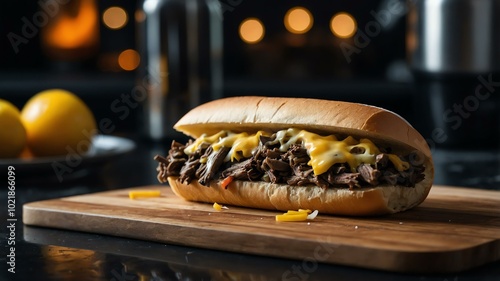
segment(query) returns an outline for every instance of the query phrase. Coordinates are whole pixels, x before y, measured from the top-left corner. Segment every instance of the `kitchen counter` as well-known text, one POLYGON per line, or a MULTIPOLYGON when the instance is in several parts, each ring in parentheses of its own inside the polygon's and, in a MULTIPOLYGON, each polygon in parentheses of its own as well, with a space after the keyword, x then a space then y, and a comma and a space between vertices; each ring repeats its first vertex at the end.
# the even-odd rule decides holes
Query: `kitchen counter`
MULTIPOLYGON (((51 175, 37 175, 16 173, 15 252, 15 273, 8 272, 8 246, 4 244, 0 261, 3 266, 0 275, 0 280, 183 280, 341 280, 370 278, 377 280, 497 280, 500 276, 500 261, 461 273, 444 275, 404 274, 370 270, 351 267, 322 264, 307 264, 303 261, 256 256, 165 244, 94 234, 26 226, 22 225, 22 207, 24 203, 46 199, 152 184, 157 184, 155 171, 156 163, 152 159, 155 154, 164 154, 170 142, 154 143, 133 137, 137 145, 136 149, 108 163, 88 169, 61 181, 51 175)), ((465 152, 434 150, 436 166, 436 184, 464 186, 486 189, 500 190, 500 160, 498 152, 493 151, 465 152)), ((0 231, 2 237, 8 237, 12 232, 5 226, 9 225, 7 208, 5 206, 0 213, 0 220, 4 226, 0 231)), ((1 202, 7 202, 8 197, 7 188, 3 188, 0 197, 1 202)), ((7 169, 2 172, 7 178, 7 169)))

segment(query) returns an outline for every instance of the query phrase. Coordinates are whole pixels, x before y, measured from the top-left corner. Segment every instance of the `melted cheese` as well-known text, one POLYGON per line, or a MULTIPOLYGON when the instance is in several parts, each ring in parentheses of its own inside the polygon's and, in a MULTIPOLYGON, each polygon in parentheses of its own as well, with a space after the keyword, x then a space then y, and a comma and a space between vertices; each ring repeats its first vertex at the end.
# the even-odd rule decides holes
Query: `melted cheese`
POLYGON ((217 141, 218 141, 222 138, 226 137, 228 133, 227 131, 221 131, 211 136, 206 136, 206 134, 204 134, 200 137, 196 139, 193 143, 186 147, 184 151, 185 154, 190 155, 194 153, 202 143, 207 143, 212 144, 217 141))
POLYGON ((270 136, 270 134, 264 131, 260 131, 255 134, 250 135, 246 133, 242 133, 238 134, 229 133, 227 137, 221 139, 212 146, 215 152, 222 147, 232 147, 225 159, 225 161, 240 161, 241 158, 250 158, 257 149, 259 144, 260 136, 270 136))
MULTIPOLYGON (((334 135, 323 136, 303 130, 291 128, 290 129, 278 131, 276 134, 275 144, 280 143, 280 151, 286 152, 292 144, 302 144, 306 149, 311 159, 308 163, 313 169, 314 175, 319 175, 326 172, 333 165, 339 163, 347 163, 351 169, 352 172, 356 172, 357 167, 361 164, 375 164, 375 156, 381 152, 374 143, 367 139, 361 139, 358 141, 350 136, 342 140, 338 140, 334 135), (351 153, 356 148, 360 153, 351 153)), ((258 148, 260 136, 271 136, 268 132, 260 131, 254 134, 242 133, 237 134, 229 132, 222 131, 212 136, 202 136, 185 149, 186 154, 194 153, 200 144, 205 142, 210 143, 215 151, 219 150, 222 147, 231 147, 225 161, 238 161, 244 158, 249 158, 258 148)), ((393 154, 388 154, 388 158, 399 172, 409 168, 409 164, 393 154)))
POLYGON ((313 169, 314 174, 319 175, 327 171, 332 165, 339 163, 348 163, 354 173, 357 167, 362 163, 371 164, 375 164, 375 156, 380 153, 379 149, 368 139, 362 139, 358 143, 354 138, 350 136, 343 140, 338 141, 334 135, 323 136, 302 130, 294 129, 289 129, 278 132, 277 139, 280 143, 280 151, 287 151, 291 145, 296 143, 300 140, 307 150, 311 159, 308 163, 313 169), (364 148, 364 153, 358 154, 354 154, 349 151, 356 147, 364 148))
POLYGON ((392 154, 388 154, 388 157, 390 161, 394 164, 395 168, 399 171, 403 171, 409 169, 410 166, 408 162, 403 161, 396 155, 392 154))

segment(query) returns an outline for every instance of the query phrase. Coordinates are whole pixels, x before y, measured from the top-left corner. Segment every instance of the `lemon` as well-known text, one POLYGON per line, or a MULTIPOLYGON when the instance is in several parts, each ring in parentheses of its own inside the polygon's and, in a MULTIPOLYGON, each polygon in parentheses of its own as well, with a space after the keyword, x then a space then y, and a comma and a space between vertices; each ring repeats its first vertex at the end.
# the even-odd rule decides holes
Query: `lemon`
POLYGON ((27 144, 31 152, 35 157, 64 155, 73 154, 84 154, 91 146, 91 139, 97 132, 95 119, 93 114, 84 102, 76 95, 68 91, 60 89, 49 89, 41 92, 30 98, 21 111, 21 117, 27 132, 27 144))
POLYGON ((18 157, 21 152, 22 152, 26 145, 26 132, 24 127, 20 118, 20 113, 17 107, 16 107, 11 103, 5 100, 0 99, 0 158, 13 158, 18 157))

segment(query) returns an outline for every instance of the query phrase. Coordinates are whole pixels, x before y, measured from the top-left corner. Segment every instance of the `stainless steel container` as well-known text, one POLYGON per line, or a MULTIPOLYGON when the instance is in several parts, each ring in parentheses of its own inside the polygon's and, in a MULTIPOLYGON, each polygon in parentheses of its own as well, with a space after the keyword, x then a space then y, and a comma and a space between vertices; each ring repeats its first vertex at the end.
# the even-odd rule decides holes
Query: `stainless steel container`
POLYGON ((414 105, 416 113, 417 124, 432 148, 438 147, 469 150, 494 149, 500 148, 500 0, 409 0, 409 4, 407 41, 408 61, 414 75, 417 93, 414 105))
POLYGON ((216 0, 144 0, 136 14, 136 20, 138 24, 138 43, 141 55, 141 64, 136 87, 145 90, 147 94, 143 102, 145 135, 155 140, 178 136, 172 126, 190 109, 202 103, 222 97, 222 13, 220 3, 216 0))
POLYGON ((409 0, 410 8, 408 18, 408 32, 407 43, 409 54, 409 62, 413 69, 433 73, 485 73, 500 70, 500 0, 409 0))

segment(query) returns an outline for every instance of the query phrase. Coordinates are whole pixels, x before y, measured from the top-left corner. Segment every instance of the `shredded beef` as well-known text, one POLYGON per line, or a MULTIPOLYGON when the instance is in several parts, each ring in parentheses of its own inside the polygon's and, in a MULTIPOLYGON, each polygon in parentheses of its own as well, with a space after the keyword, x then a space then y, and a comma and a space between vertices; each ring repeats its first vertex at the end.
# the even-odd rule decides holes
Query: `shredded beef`
POLYGON ((290 149, 284 154, 284 158, 289 159, 289 163, 292 167, 295 165, 303 163, 307 163, 310 159, 310 158, 307 153, 306 149, 299 145, 292 145, 290 149))
POLYGON ((334 173, 335 174, 340 174, 345 172, 346 170, 346 168, 344 164, 336 164, 330 168, 329 171, 330 172, 334 173))
POLYGON ((387 155, 385 153, 381 153, 381 154, 376 155, 375 165, 377 169, 382 169, 386 167, 388 163, 389 160, 387 155))
POLYGON ((168 162, 166 158, 159 155, 156 155, 153 159, 159 162, 156 171, 157 169, 158 175, 157 173, 157 178, 160 183, 162 183, 166 182, 167 177, 166 168, 167 164, 168 166, 168 162))
POLYGON ((205 151, 208 149, 209 145, 208 143, 202 143, 192 155, 190 155, 188 159, 182 168, 180 172, 180 177, 179 179, 182 183, 189 184, 191 181, 196 179, 196 172, 199 168, 201 163, 201 158, 203 154, 204 156, 205 151))
POLYGON ((378 179, 380 176, 380 171, 373 168, 371 165, 367 164, 362 164, 358 166, 357 170, 361 176, 363 180, 370 184, 374 186, 378 184, 378 179))
POLYGON ((279 149, 275 148, 269 149, 263 148, 262 152, 266 158, 271 159, 279 159, 282 154, 282 153, 279 149))
MULTIPOLYGON (((342 187, 353 189, 365 186, 375 186, 379 184, 399 185, 411 187, 424 179, 424 166, 420 162, 418 156, 411 154, 401 158, 410 164, 410 168, 404 171, 397 171, 386 153, 391 149, 381 149, 381 153, 375 156, 375 164, 360 164, 354 172, 347 163, 338 163, 330 167, 328 171, 320 175, 315 175, 312 168, 308 163, 310 159, 306 149, 301 144, 293 144, 285 153, 279 150, 279 142, 272 141, 276 136, 271 137, 261 136, 259 146, 252 157, 236 162, 223 162, 230 149, 223 147, 216 151, 207 144, 201 144, 195 152, 188 156, 184 152, 186 146, 174 141, 167 157, 155 156, 155 160, 159 162, 157 170, 159 182, 165 182, 168 176, 178 176, 182 182, 187 183, 197 179, 200 184, 208 186, 210 181, 231 176, 236 180, 251 181, 258 181, 262 180, 273 183, 286 183, 290 185, 304 186, 313 184, 324 188, 337 187, 342 187)), ((354 147, 350 153, 359 154, 365 153, 365 149, 361 147, 354 147)))
POLYGON ((312 167, 309 166, 305 164, 300 164, 300 163, 294 166, 293 167, 293 173, 291 177, 286 182, 290 185, 295 185, 302 186, 314 183, 314 176, 312 167))
POLYGON ((218 151, 214 151, 211 145, 205 152, 202 157, 202 158, 206 157, 206 162, 201 164, 198 168, 195 174, 197 174, 198 178, 199 178, 198 182, 203 185, 208 186, 215 175, 218 172, 219 168, 223 163, 224 159, 230 150, 230 148, 226 147, 221 147, 218 151))
POLYGON ((358 173, 341 173, 343 174, 333 175, 328 174, 328 182, 333 185, 336 186, 342 185, 346 185, 350 188, 348 189, 353 189, 356 187, 360 187, 358 180, 360 174, 358 173))
POLYGON ((293 172, 295 176, 303 178, 307 178, 313 175, 313 171, 312 167, 307 165, 308 164, 301 163, 300 164, 294 165, 293 168, 293 172))
POLYGON ((290 169, 290 165, 287 163, 281 160, 274 159, 267 157, 263 160, 262 166, 264 171, 270 170, 288 172, 290 169))
POLYGON ((227 177, 231 176, 236 180, 247 180, 247 172, 248 168, 247 165, 249 165, 252 160, 251 158, 242 162, 238 162, 230 166, 229 168, 225 169, 222 173, 222 177, 226 178, 227 177))
POLYGON ((252 181, 260 179, 262 173, 256 168, 256 164, 253 158, 248 159, 241 162, 237 162, 226 169, 222 171, 222 177, 225 178, 229 176, 233 177, 237 180, 247 180, 252 181))
POLYGON ((187 160, 188 156, 184 152, 185 146, 180 143, 173 141, 171 145, 171 148, 167 157, 163 157, 156 155, 154 159, 159 162, 157 169, 158 173, 157 177, 159 182, 163 183, 167 181, 168 176, 180 176, 180 171, 187 160))
POLYGON ((195 173, 198 168, 200 164, 200 159, 198 158, 190 157, 183 167, 181 169, 180 174, 180 178, 179 178, 182 183, 189 184, 192 180, 196 179, 195 173))
POLYGON ((382 172, 381 181, 385 182, 391 185, 396 185, 398 182, 399 173, 393 168, 392 168, 382 172))

